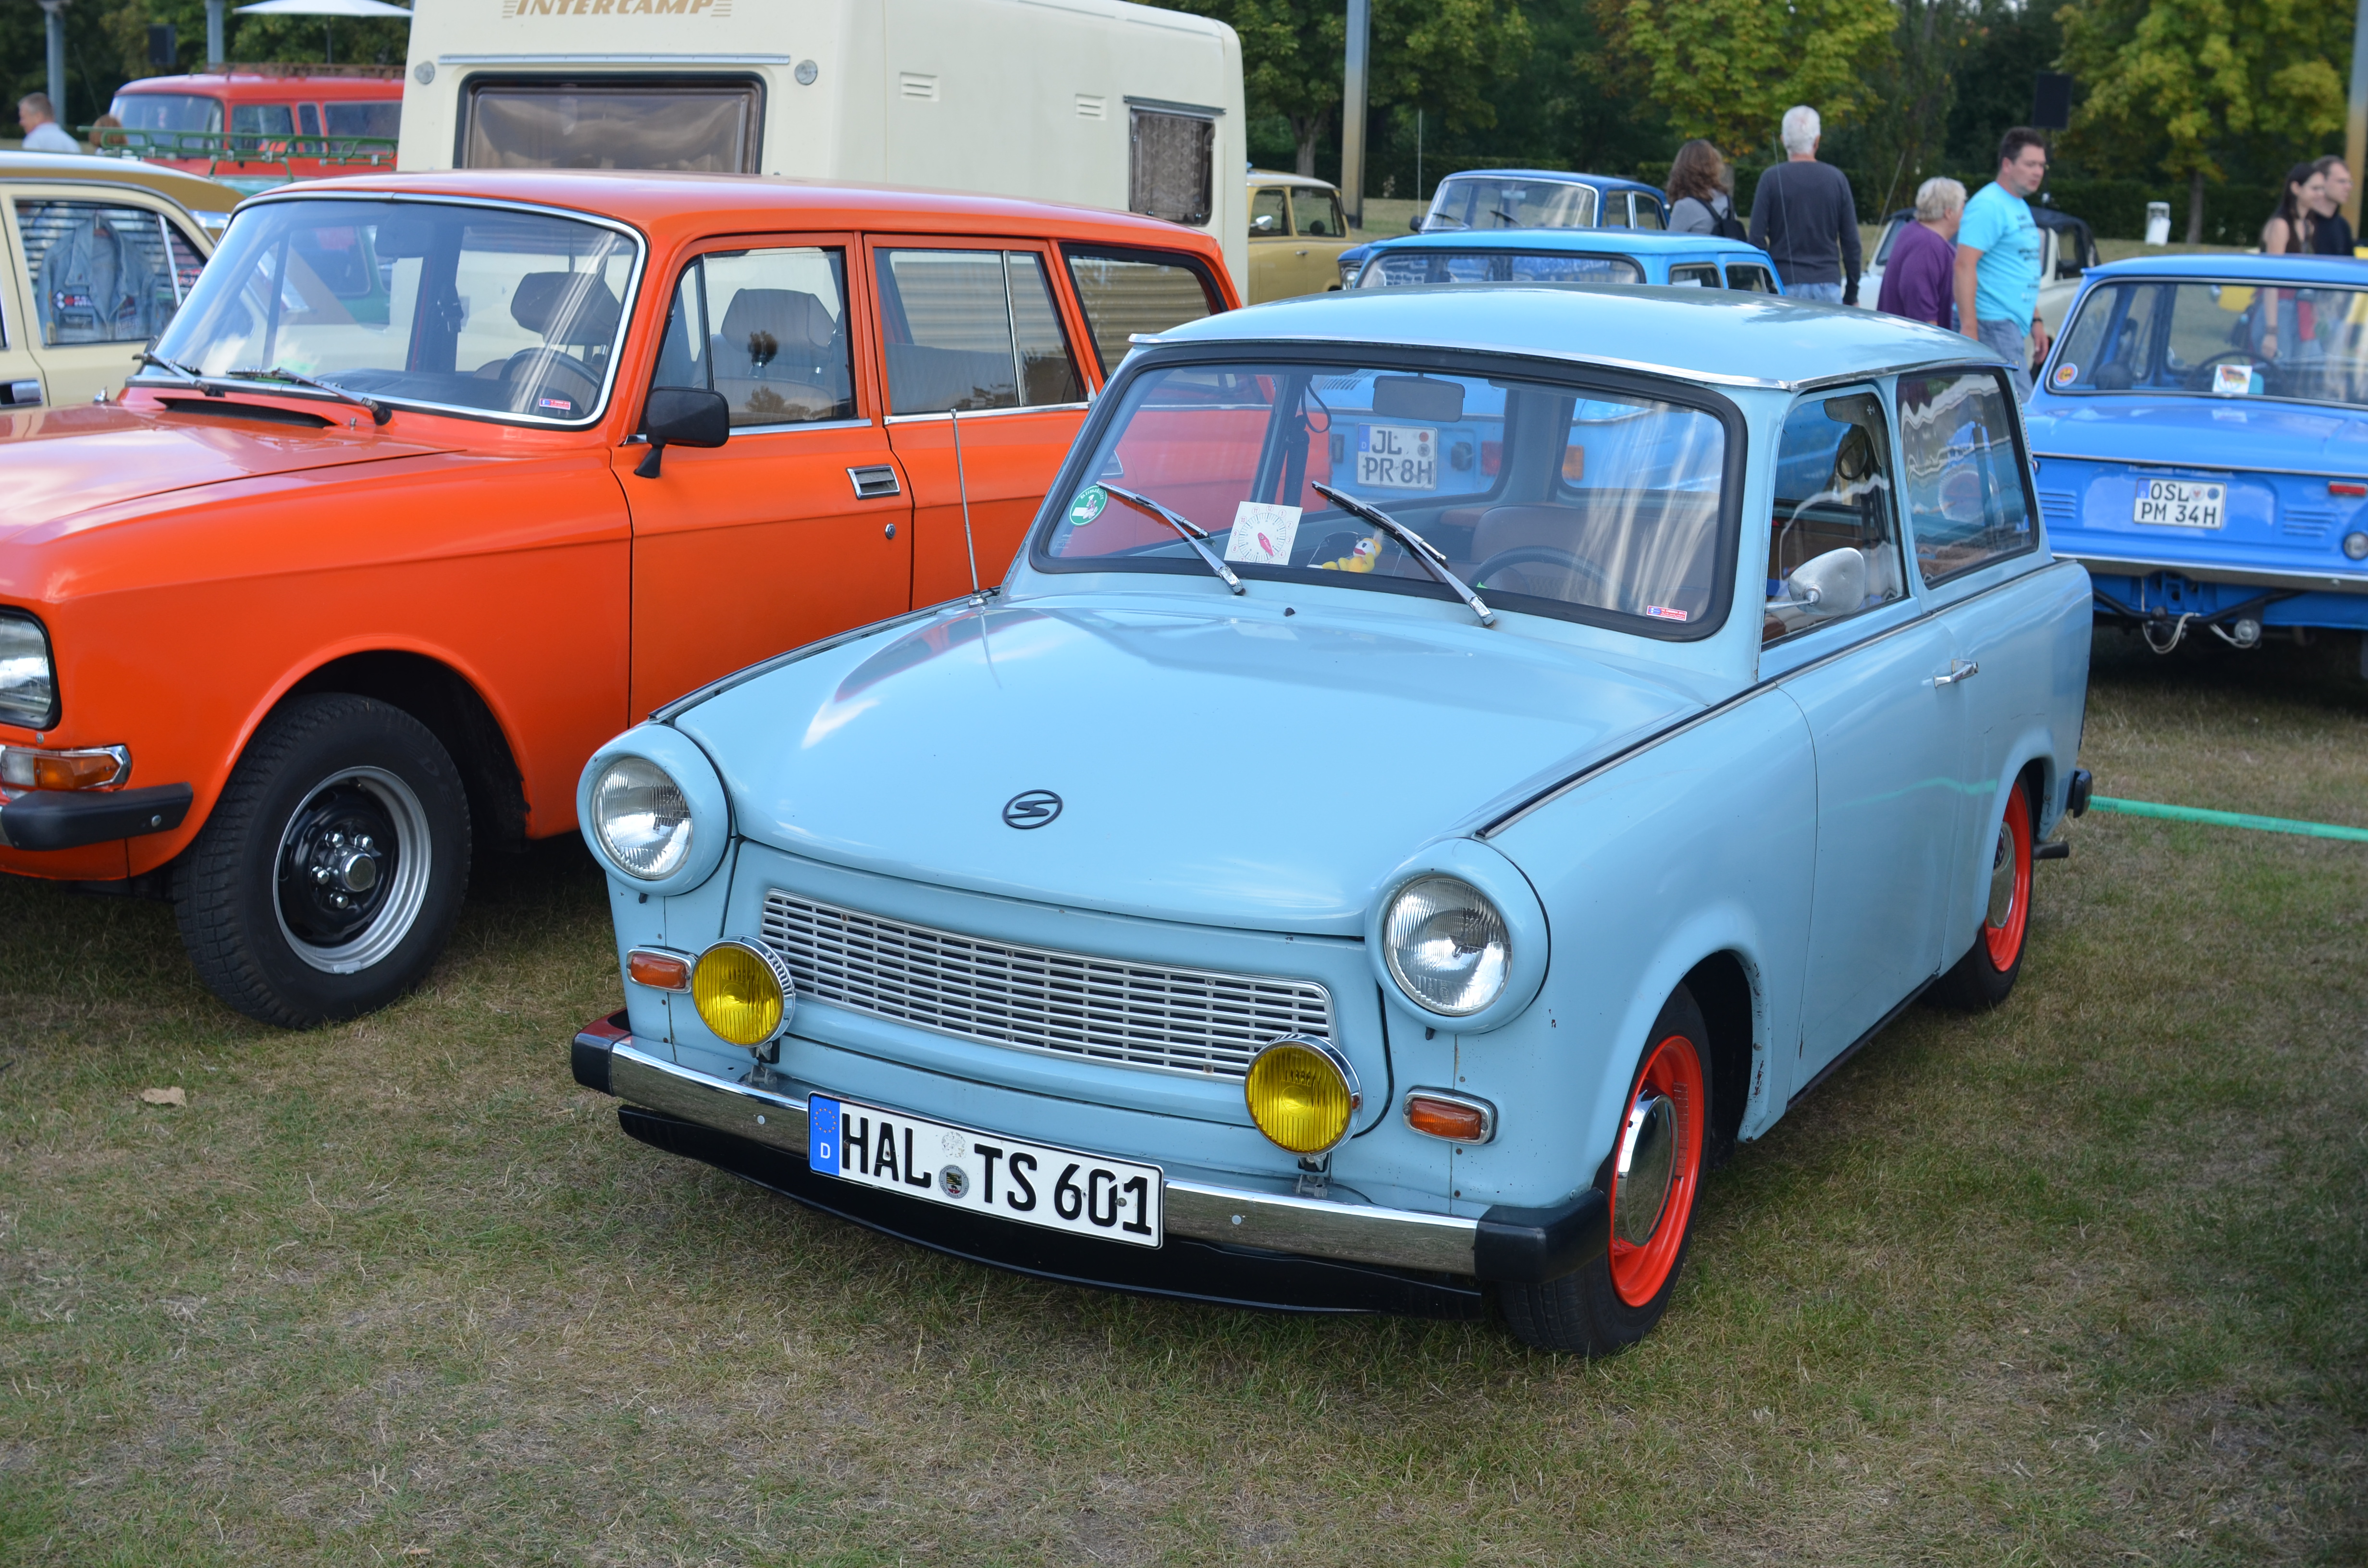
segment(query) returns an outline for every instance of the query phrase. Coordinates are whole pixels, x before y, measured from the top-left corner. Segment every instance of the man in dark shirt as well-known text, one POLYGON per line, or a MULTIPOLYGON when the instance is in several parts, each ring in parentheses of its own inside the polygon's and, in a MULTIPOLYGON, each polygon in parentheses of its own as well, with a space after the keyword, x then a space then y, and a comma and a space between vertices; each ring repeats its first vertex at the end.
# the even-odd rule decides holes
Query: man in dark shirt
POLYGON ((1966 196, 1962 183, 1938 176, 1924 182, 1916 194, 1916 219, 1900 230, 1884 264, 1877 309, 1947 328, 1953 328, 1954 237, 1962 222, 1966 196))
POLYGON ((2312 165, 2322 176, 2324 190, 2313 228, 2313 251, 2317 254, 2347 257, 2352 256, 2356 241, 2350 222, 2344 217, 2341 210, 2350 198, 2353 182, 2350 168, 2342 157, 2331 154, 2319 159, 2312 165))
POLYGON ((1804 104, 1787 110, 1780 130, 1789 160, 1764 172, 1753 194, 1748 239, 1770 252, 1788 296, 1856 305, 1862 256, 1852 193, 1847 177, 1837 168, 1816 161, 1822 123, 1816 110, 1804 104))

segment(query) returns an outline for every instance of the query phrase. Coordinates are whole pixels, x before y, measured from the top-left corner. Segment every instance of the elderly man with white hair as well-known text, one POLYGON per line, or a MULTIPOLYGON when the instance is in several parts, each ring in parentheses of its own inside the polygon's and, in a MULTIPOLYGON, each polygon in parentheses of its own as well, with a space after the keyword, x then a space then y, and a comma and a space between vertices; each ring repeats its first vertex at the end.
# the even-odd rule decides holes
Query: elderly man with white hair
POLYGON ((1780 130, 1789 160, 1764 172, 1753 195, 1748 238, 1770 253, 1789 296, 1856 305, 1861 267, 1861 252, 1852 191, 1842 171, 1816 160, 1822 125, 1816 109, 1803 104, 1786 111, 1780 130))
POLYGON ((1924 181, 1916 194, 1916 220, 1902 228, 1895 241, 1884 274, 1878 301, 1878 310, 1953 329, 1955 248, 1953 243, 1963 220, 1966 199, 1965 187, 1953 178, 1935 177, 1924 181))

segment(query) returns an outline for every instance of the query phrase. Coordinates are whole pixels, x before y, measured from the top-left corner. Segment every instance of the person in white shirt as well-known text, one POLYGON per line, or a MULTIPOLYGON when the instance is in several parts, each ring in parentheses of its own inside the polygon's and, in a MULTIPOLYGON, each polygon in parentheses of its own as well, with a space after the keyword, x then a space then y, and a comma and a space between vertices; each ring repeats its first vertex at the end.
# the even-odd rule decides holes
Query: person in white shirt
POLYGON ((51 102, 45 93, 36 92, 26 95, 17 103, 18 122, 24 132, 23 151, 80 153, 84 150, 78 142, 56 121, 51 102))

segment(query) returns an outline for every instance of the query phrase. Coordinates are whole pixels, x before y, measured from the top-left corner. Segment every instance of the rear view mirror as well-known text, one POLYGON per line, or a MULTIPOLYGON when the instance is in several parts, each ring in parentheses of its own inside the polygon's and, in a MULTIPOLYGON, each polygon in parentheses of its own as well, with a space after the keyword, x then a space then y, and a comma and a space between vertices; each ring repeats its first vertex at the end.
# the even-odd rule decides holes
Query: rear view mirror
POLYGON ((1435 424, 1454 424, 1462 418, 1464 389, 1461 382, 1417 377, 1382 376, 1374 383, 1372 411, 1375 417, 1406 419, 1435 424))
POLYGON ((648 453, 634 471, 638 477, 659 478, 663 449, 668 445, 712 449, 725 445, 729 433, 729 404, 722 394, 701 388, 654 387, 645 404, 643 432, 649 444, 648 453))

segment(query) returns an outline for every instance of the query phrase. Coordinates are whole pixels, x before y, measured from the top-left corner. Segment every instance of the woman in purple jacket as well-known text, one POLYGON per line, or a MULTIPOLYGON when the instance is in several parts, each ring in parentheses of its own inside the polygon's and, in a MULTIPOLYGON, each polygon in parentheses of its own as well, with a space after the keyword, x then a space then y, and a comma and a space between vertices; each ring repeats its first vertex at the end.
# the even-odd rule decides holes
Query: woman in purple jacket
POLYGON ((1906 225, 1895 241, 1884 272, 1877 309, 1949 328, 1954 327, 1952 292, 1955 237, 1962 221, 1967 195, 1963 185, 1954 179, 1937 177, 1926 180, 1917 190, 1916 221, 1906 225))

